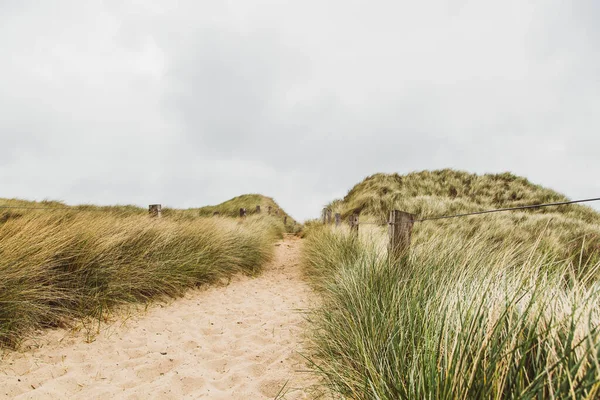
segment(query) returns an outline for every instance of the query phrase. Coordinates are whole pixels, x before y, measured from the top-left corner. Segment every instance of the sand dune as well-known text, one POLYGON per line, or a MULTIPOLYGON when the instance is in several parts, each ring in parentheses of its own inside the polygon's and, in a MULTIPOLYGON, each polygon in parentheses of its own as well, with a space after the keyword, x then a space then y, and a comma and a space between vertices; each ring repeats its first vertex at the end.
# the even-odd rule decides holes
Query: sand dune
POLYGON ((307 309, 315 297, 309 287, 301 280, 298 263, 299 240, 291 237, 277 244, 276 257, 259 278, 235 277, 229 285, 191 291, 186 297, 165 305, 153 305, 146 313, 105 326, 93 342, 88 343, 84 334, 59 330, 47 333, 38 342, 38 348, 4 354, 0 366, 0 395, 9 398, 25 399, 70 398, 101 399, 113 398, 136 399, 170 399, 193 398, 228 399, 253 399, 274 398, 285 385, 285 399, 313 398, 309 388, 317 382, 309 372, 302 355, 304 322, 301 310, 307 309))

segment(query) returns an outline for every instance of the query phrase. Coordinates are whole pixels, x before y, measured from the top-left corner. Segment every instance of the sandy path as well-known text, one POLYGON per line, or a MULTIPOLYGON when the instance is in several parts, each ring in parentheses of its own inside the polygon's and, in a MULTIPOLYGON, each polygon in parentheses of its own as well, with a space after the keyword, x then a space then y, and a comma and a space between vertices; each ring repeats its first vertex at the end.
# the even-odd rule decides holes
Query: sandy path
POLYGON ((289 237, 276 245, 276 258, 258 278, 236 277, 226 286, 190 291, 187 296, 169 304, 152 306, 146 313, 127 320, 122 324, 114 323, 105 327, 92 343, 87 343, 83 333, 76 334, 60 330, 47 333, 38 343, 45 344, 39 348, 5 354, 0 364, 0 396, 19 399, 64 398, 106 399, 111 398, 140 399, 154 398, 159 399, 200 398, 221 399, 253 399, 274 398, 287 381, 286 399, 313 398, 306 388, 315 384, 314 378, 307 370, 306 361, 297 353, 303 351, 302 331, 305 324, 300 310, 309 308, 314 297, 310 288, 301 280, 298 262, 300 239, 289 237))

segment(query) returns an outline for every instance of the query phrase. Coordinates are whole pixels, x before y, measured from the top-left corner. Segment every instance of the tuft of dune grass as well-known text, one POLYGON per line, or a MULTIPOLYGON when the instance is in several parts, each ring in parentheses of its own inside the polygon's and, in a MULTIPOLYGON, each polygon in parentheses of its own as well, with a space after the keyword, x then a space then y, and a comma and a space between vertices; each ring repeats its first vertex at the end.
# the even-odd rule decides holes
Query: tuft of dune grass
POLYGON ((593 399, 600 397, 600 285, 598 281, 599 264, 558 258, 556 254, 539 248, 544 232, 519 244, 499 242, 491 246, 488 239, 493 232, 473 232, 469 237, 425 228, 415 234, 411 251, 402 263, 390 263, 385 252, 387 237, 384 229, 364 227, 358 239, 345 228, 314 227, 306 239, 303 251, 303 264, 308 278, 323 296, 322 306, 310 316, 314 365, 331 389, 342 397, 356 399, 430 399, 581 398, 593 399))
POLYGON ((206 206, 199 208, 194 208, 186 210, 179 210, 179 212, 187 213, 192 212, 202 216, 211 216, 217 211, 221 216, 238 217, 240 208, 245 208, 248 215, 252 215, 257 213, 256 206, 261 206, 261 214, 268 214, 268 208, 271 207, 271 214, 274 218, 276 215, 282 219, 287 216, 288 218, 288 223, 293 224, 294 220, 271 198, 260 194, 245 194, 233 198, 217 205, 211 206, 206 206))
POLYGON ((182 295, 188 288, 217 281, 237 273, 255 274, 273 255, 273 242, 282 236, 284 229, 282 221, 264 216, 255 216, 240 220, 225 218, 150 218, 131 209, 114 212, 88 212, 84 210, 28 211, 0 222, 0 345, 14 347, 33 330, 62 324, 66 321, 89 316, 97 317, 107 310, 119 305, 182 295))
MULTIPOLYGON (((388 238, 385 228, 365 224, 359 226, 359 236, 352 235, 346 226, 335 228, 312 221, 306 224, 302 261, 307 277, 323 296, 322 305, 310 315, 314 367, 333 391, 342 397, 356 399, 460 399, 549 398, 600 399, 600 215, 588 206, 570 205, 415 223, 410 251, 400 262, 391 262, 387 255, 388 238)), ((345 217, 360 212, 360 222, 385 223, 390 210, 399 209, 423 218, 526 205, 567 201, 565 196, 509 173, 478 175, 448 169, 407 174, 374 174, 353 187, 343 199, 333 201, 327 207, 345 217)))
MULTIPOLYGON (((394 174, 376 174, 368 177, 353 187, 344 198, 331 202, 327 207, 346 218, 354 212, 360 212, 360 220, 386 223, 390 210, 397 209, 416 215, 418 219, 511 207, 567 201, 567 197, 557 192, 532 183, 526 179, 509 173, 480 175, 448 169, 415 172, 404 175, 394 174)), ((414 229, 420 231, 422 235, 456 235, 464 237, 475 237, 492 248, 500 244, 506 247, 526 246, 541 238, 538 248, 543 253, 550 252, 560 258, 578 262, 581 257, 588 265, 600 261, 600 214, 588 206, 573 204, 567 205, 458 218, 428 221, 416 224, 414 229)), ((307 222, 305 231, 310 232, 311 222, 307 222)))
POLYGON ((331 389, 342 397, 356 399, 408 399, 596 398, 600 395, 600 285, 597 278, 598 264, 578 265, 536 248, 536 241, 514 246, 497 245, 490 249, 484 232, 467 237, 431 232, 417 234, 409 255, 402 263, 390 263, 385 252, 387 236, 383 228, 364 228, 358 239, 345 228, 314 228, 304 243, 303 264, 308 278, 323 296, 322 306, 310 316, 313 362, 331 389))

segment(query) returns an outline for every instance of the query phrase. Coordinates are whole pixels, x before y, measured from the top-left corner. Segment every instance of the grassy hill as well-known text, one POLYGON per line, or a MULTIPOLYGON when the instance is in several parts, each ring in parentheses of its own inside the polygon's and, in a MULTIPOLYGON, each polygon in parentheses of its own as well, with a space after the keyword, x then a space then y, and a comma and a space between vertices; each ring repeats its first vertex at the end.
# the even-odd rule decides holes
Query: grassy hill
POLYGON ((12 218, 17 218, 32 214, 38 214, 51 212, 53 213, 85 211, 92 212, 101 212, 108 214, 121 216, 142 215, 148 211, 146 209, 132 205, 117 205, 107 206, 85 205, 70 206, 60 201, 52 201, 48 200, 40 201, 32 201, 20 199, 16 199, 0 198, 0 223, 12 218))
POLYGON ((206 206, 198 208, 192 208, 187 211, 195 211, 202 216, 210 216, 217 211, 221 216, 238 217, 240 208, 246 208, 248 216, 256 213, 256 206, 260 206, 262 214, 268 214, 268 208, 271 207, 271 215, 277 215, 282 218, 287 216, 290 223, 295 222, 272 198, 259 194, 245 194, 236 197, 214 206, 206 206))
MULTIPOLYGON (((525 178, 508 173, 479 175, 461 171, 446 169, 440 170, 415 172, 404 175, 379 173, 368 177, 354 186, 342 200, 335 200, 327 206, 347 216, 356 211, 362 214, 375 215, 385 221, 390 209, 396 208, 423 217, 428 217, 534 204, 568 201, 567 197, 557 192, 532 183, 525 178)), ((554 213, 592 223, 600 223, 600 214, 587 206, 570 205, 558 207, 534 209, 527 212, 542 214, 554 213)))
MULTIPOLYGON (((341 213, 344 218, 355 212, 359 212, 363 220, 386 221, 390 210, 397 209, 411 213, 423 218, 526 205, 568 201, 567 197, 554 191, 532 183, 525 178, 508 173, 479 175, 455 170, 417 171, 406 175, 390 174, 376 174, 368 177, 353 187, 343 199, 335 200, 328 205, 333 211, 341 213)), ((600 249, 600 213, 585 205, 560 206, 425 222, 415 224, 416 237, 438 234, 442 231, 451 234, 467 237, 478 235, 492 246, 501 243, 507 244, 534 243, 541 237, 540 248, 544 251, 551 251, 560 257, 577 257, 582 256, 586 259, 597 254, 600 249)))
MULTIPOLYGON (((357 237, 347 229, 312 223, 303 248, 303 262, 307 277, 323 295, 322 305, 310 315, 314 361, 328 386, 342 398, 363 399, 413 399, 600 398, 600 258, 600 215, 587 206, 569 205, 516 212, 507 212, 415 223, 410 250, 400 261, 387 257, 387 234, 385 226, 362 224, 357 237)), ((384 223, 390 209, 398 209, 425 217, 566 200, 565 196, 508 173, 482 176, 451 170, 417 172, 402 176, 397 174, 375 174, 358 184, 342 199, 334 201, 328 206, 345 216, 360 211, 360 221, 384 223)))
POLYGON ((270 217, 265 214, 251 215, 244 219, 228 217, 239 204, 249 207, 259 204, 276 204, 266 197, 256 195, 248 197, 240 197, 208 209, 181 210, 164 208, 163 218, 150 218, 147 209, 134 206, 68 206, 63 203, 50 201, 36 202, 14 199, 0 199, 0 207, 19 207, 15 208, 0 208, 0 346, 14 346, 35 329, 57 326, 81 318, 100 320, 103 315, 117 306, 129 303, 147 302, 167 296, 179 296, 188 288, 217 281, 236 273, 256 274, 273 255, 273 243, 281 237, 286 228, 281 217, 270 217), (222 216, 212 217, 212 210, 219 210, 222 216))
MULTIPOLYGON (((216 211, 220 216, 238 218, 240 208, 247 208, 247 215, 256 215, 256 206, 260 206, 263 214, 267 214, 270 206, 272 216, 278 216, 282 219, 287 216, 288 225, 293 225, 296 221, 271 198, 260 194, 245 194, 233 198, 217 205, 213 205, 186 209, 177 209, 163 205, 163 216, 168 217, 188 219, 198 217, 211 217, 216 211)), ((31 201, 19 199, 10 199, 0 198, 0 207, 17 207, 15 208, 0 208, 0 222, 9 218, 39 212, 46 212, 46 208, 59 209, 56 211, 77 211, 104 212, 122 216, 143 215, 148 212, 147 208, 133 205, 113 205, 109 206, 81 205, 70 206, 60 201, 31 201)))

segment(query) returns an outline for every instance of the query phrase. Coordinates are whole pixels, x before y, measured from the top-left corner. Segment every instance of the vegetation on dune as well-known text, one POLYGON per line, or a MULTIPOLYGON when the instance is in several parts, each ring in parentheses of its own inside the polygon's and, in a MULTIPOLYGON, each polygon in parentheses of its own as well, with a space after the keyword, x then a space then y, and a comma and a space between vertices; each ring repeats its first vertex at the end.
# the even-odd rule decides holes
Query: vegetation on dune
POLYGON ((0 198, 0 223, 5 222, 10 219, 19 218, 26 215, 42 212, 82 211, 95 212, 104 212, 102 213, 122 216, 143 215, 149 211, 134 205, 115 205, 107 206, 85 205, 70 206, 60 201, 52 201, 46 200, 37 202, 19 199, 10 199, 0 198))
POLYGON ((180 218, 193 218, 196 216, 213 216, 216 212, 220 216, 236 218, 239 217, 240 209, 245 207, 247 215, 253 215, 257 214, 256 206, 260 206, 262 215, 268 215, 268 210, 271 206, 271 216, 276 217, 282 220, 286 217, 285 227, 287 232, 295 232, 301 228, 299 224, 280 207, 272 198, 258 194, 245 194, 231 199, 217 205, 182 210, 164 209, 163 213, 168 216, 172 216, 180 218))
POLYGON ((272 198, 257 194, 246 194, 244 195, 238 196, 215 206, 207 206, 195 209, 189 209, 197 211, 201 215, 206 216, 213 215, 214 212, 218 212, 220 215, 234 217, 238 217, 240 208, 246 208, 248 216, 249 215, 256 213, 256 206, 261 206, 261 213, 268 213, 268 207, 271 207, 271 211, 274 216, 277 212, 282 217, 287 216, 293 223, 293 219, 282 209, 279 206, 272 198))
MULTIPOLYGON (((296 221, 284 211, 272 198, 259 194, 246 194, 235 197, 217 205, 198 207, 200 208, 178 209, 172 208, 163 205, 162 212, 164 216, 186 219, 192 219, 198 217, 208 217, 212 216, 216 213, 223 217, 230 217, 234 218, 239 217, 239 212, 240 208, 246 208, 248 215, 256 214, 256 206, 260 206, 263 214, 267 214, 269 206, 273 216, 278 216, 282 218, 287 216, 289 223, 293 224, 296 221)), ((23 207, 14 209, 0 209, 0 219, 5 215, 16 215, 18 216, 32 212, 31 208, 42 208, 63 209, 67 208, 71 210, 88 211, 100 211, 109 212, 123 216, 148 213, 147 209, 132 205, 113 205, 109 206, 83 205, 69 206, 62 202, 58 201, 43 201, 37 202, 18 199, 0 199, 0 206, 11 207, 23 207)))
MULTIPOLYGON (((368 177, 353 187, 343 199, 333 201, 328 207, 347 216, 353 212, 375 216, 385 220, 390 209, 397 208, 424 218, 436 216, 534 204, 568 201, 565 195, 532 183, 525 178, 508 173, 479 175, 448 169, 440 170, 415 172, 404 175, 379 173, 368 177)), ((540 208, 527 211, 531 214, 559 214, 567 218, 575 218, 588 223, 600 223, 600 215, 589 207, 580 205, 571 205, 552 208, 540 208)))
MULTIPOLYGON (((311 315, 315 365, 334 391, 347 398, 366 399, 577 398, 600 398, 600 292, 598 259, 589 243, 597 240, 599 215, 589 208, 576 206, 572 210, 561 208, 424 222, 415 225, 410 253, 399 263, 389 263, 386 250, 388 238, 385 227, 361 226, 359 238, 350 234, 346 227, 338 229, 313 225, 304 244, 303 261, 307 276, 324 297, 322 306, 311 315)), ((425 216, 564 200, 563 196, 508 174, 479 176, 445 170, 400 176, 377 174, 358 185, 342 200, 330 205, 338 212, 350 213, 360 209, 362 219, 381 221, 392 207, 425 216), (470 177, 473 190, 455 183, 470 177), (466 208, 454 207, 457 201, 463 202, 466 208), (519 199, 511 203, 513 189, 519 199)))
MULTIPOLYGON (((251 216, 243 220, 220 217, 199 217, 197 213, 186 210, 175 210, 165 213, 163 219, 149 218, 147 210, 129 206, 101 207, 86 206, 55 210, 11 209, 2 211, 9 214, 0 221, 0 346, 14 346, 33 329, 59 325, 75 318, 98 317, 114 306, 135 302, 145 302, 166 296, 179 296, 189 287, 216 281, 236 273, 256 273, 273 255, 273 242, 282 236, 284 228, 282 220, 264 215, 251 216)), ((6 200, 2 204, 29 206, 41 204, 6 200)), ((64 204, 44 202, 44 206, 64 207, 64 204)))
MULTIPOLYGON (((479 175, 449 169, 444 170, 416 172, 405 175, 391 174, 374 174, 352 188, 343 199, 333 201, 328 207, 346 217, 355 212, 359 212, 362 220, 386 221, 390 210, 397 209, 414 214, 420 218, 424 218, 527 205, 567 201, 566 197, 556 192, 531 183, 527 179, 508 173, 479 175)), ((531 244, 542 238, 538 249, 545 253, 550 252, 561 258, 583 259, 592 263, 597 260, 600 247, 600 215, 587 205, 570 205, 506 212, 489 215, 468 217, 456 219, 427 221, 415 224, 415 230, 420 231, 424 237, 443 233, 468 237, 478 236, 478 240, 486 242, 491 247, 501 244, 509 247, 531 244)))

